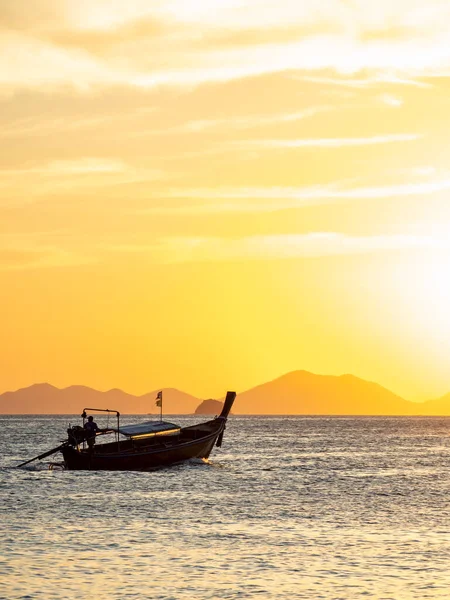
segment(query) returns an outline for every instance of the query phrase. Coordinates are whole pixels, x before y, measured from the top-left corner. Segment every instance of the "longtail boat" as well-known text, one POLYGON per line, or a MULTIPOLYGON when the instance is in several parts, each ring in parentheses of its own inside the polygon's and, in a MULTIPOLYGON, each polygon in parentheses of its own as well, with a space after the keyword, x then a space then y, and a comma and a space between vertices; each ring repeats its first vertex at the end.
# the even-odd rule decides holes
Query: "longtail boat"
POLYGON ((65 469, 73 470, 147 471, 178 464, 191 459, 207 459, 215 446, 221 447, 228 416, 231 410, 236 396, 236 392, 228 392, 220 415, 211 420, 191 426, 183 427, 164 421, 150 421, 134 425, 120 426, 120 412, 107 409, 84 408, 82 416, 84 426, 74 426, 67 429, 68 439, 59 446, 20 465, 20 467, 34 460, 43 458, 60 451, 63 455, 65 469), (116 413, 117 426, 106 430, 100 430, 96 437, 110 433, 115 435, 115 440, 107 443, 87 444, 89 433, 84 427, 87 411, 111 412, 116 413))

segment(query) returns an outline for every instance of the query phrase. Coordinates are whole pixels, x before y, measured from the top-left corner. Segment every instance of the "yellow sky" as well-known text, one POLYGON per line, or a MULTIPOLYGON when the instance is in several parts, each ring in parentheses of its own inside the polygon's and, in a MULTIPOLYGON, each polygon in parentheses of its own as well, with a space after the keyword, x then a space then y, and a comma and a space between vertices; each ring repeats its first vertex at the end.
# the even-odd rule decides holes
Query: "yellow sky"
POLYGON ((448 99, 450 88, 450 7, 449 1, 289 0, 163 0, 37 0, 0 0, 0 392, 47 380, 57 386, 79 383, 102 389, 117 387, 139 394, 160 386, 173 386, 203 397, 220 396, 228 389, 244 390, 296 368, 331 374, 351 373, 377 382, 410 399, 424 399, 450 392, 450 167, 448 99))

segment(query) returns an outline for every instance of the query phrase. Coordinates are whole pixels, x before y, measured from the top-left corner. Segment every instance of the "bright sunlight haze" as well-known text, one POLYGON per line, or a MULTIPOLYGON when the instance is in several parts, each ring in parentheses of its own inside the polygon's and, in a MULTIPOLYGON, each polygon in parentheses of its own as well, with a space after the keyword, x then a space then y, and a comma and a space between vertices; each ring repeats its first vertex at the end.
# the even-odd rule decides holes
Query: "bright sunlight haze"
POLYGON ((41 0, 39 12, 24 0, 0 3, 0 254, 1 392, 45 381, 60 387, 78 383, 104 390, 115 387, 137 394, 168 385, 201 397, 222 397, 227 389, 244 390, 296 369, 335 375, 350 373, 378 383, 410 400, 425 400, 450 392, 450 189, 448 96, 450 89, 450 2, 435 1, 280 2, 167 0, 163 2, 41 0))

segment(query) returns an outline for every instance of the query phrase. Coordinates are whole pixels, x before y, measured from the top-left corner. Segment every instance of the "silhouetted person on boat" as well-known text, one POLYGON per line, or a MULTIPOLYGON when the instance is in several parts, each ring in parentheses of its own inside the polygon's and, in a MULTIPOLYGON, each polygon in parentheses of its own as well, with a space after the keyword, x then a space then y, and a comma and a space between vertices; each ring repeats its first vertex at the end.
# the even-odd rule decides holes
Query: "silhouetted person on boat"
POLYGON ((92 451, 94 447, 96 434, 97 432, 101 431, 98 426, 93 420, 93 416, 89 416, 87 421, 84 426, 84 428, 86 431, 86 437, 89 450, 92 451))

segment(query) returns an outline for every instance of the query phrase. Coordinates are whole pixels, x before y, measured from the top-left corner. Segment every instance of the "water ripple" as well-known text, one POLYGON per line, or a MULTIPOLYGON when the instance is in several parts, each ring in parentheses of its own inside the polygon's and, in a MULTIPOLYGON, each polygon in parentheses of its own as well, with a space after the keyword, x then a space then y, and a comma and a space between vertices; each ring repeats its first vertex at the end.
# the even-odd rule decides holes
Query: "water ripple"
MULTIPOLYGON (((48 463, 33 463, 23 469, 14 468, 20 461, 55 446, 72 417, 34 417, 0 417, 2 432, 2 455, 0 469, 0 598, 57 600, 93 597, 123 600, 141 598, 185 600, 257 598, 348 599, 359 598, 417 600, 448 598, 450 545, 448 502, 450 495, 450 419, 422 418, 231 417, 221 451, 216 448, 209 462, 197 461, 154 473, 70 472, 48 467, 48 463)), ((179 417, 179 422, 190 423, 193 418, 179 417)))

